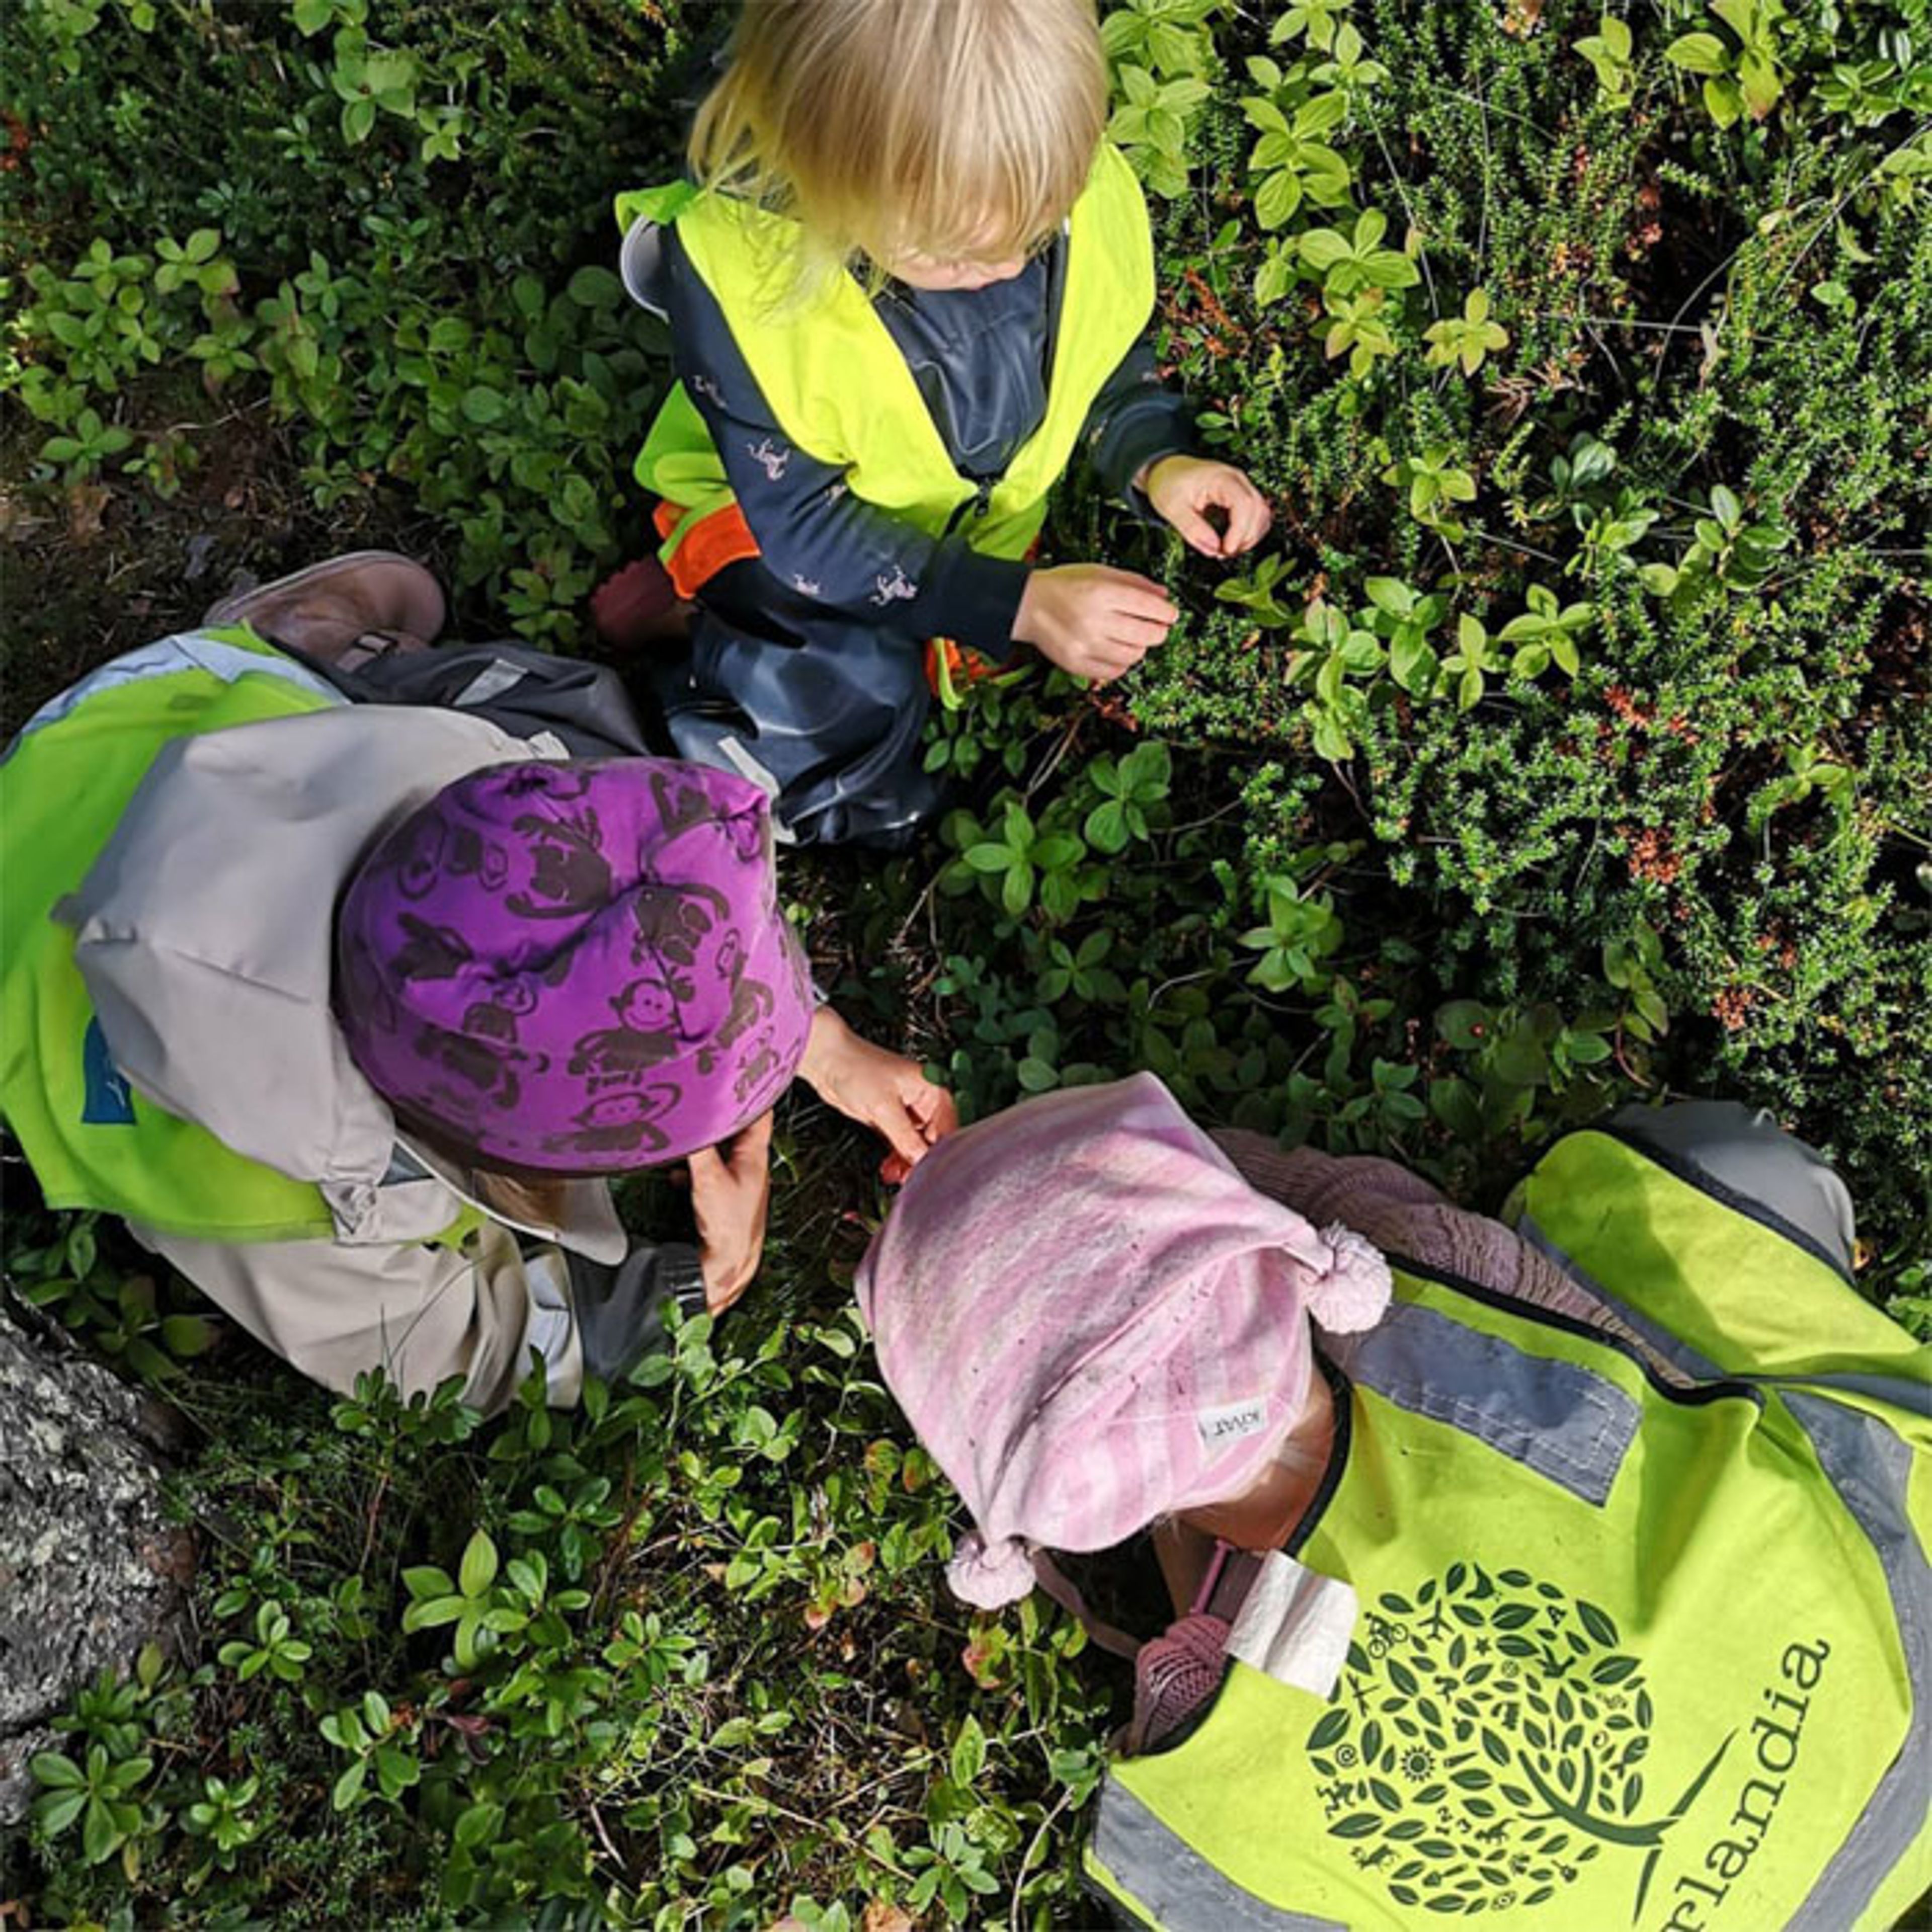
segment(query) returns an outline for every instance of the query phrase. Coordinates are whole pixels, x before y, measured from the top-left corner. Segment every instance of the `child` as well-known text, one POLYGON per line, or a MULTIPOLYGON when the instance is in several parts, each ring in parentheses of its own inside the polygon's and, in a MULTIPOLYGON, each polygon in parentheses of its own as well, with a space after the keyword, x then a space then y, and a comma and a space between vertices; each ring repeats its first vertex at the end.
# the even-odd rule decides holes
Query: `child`
POLYGON ((1042 1585, 1135 1666, 1135 1716, 1094 1804, 1084 1873, 1126 1922, 1175 1932, 1292 1925, 1408 1928, 1433 1906, 1516 1925, 1885 1926, 1932 1884, 1926 1798, 1932 1695, 1932 1360, 1856 1288, 1852 1204, 1826 1162, 1762 1114, 1727 1102, 1629 1107, 1546 1149, 1495 1220, 1460 1208, 1392 1162, 1280 1150, 1254 1134, 1202 1134, 1155 1078, 1144 1076, 1034 1100, 954 1136, 922 1162, 862 1264, 856 1284, 886 1382, 974 1520, 950 1570, 957 1595, 990 1610, 1042 1585), (1121 1546, 1149 1528, 1179 1619, 1144 1644, 1089 1617, 1053 1556, 1121 1546))
MULTIPOLYGON (((1022 641, 1073 674, 1102 682, 1120 676, 1163 638, 1178 613, 1153 580, 1099 563, 1030 566, 1049 491, 1079 448, 1108 490, 1172 525, 1204 555, 1239 555, 1267 530, 1267 504, 1240 470, 1198 455, 1184 404, 1159 387, 1146 332, 1155 296, 1150 234, 1140 189, 1123 157, 1102 142, 1107 80, 1092 0, 761 0, 741 15, 728 68, 697 117, 689 182, 619 197, 626 286, 670 322, 679 377, 638 458, 638 478, 660 498, 661 554, 679 595, 696 600, 687 645, 653 668, 657 692, 680 753, 752 776, 776 794, 782 824, 800 839, 902 844, 938 800, 921 764, 927 642, 943 637, 1003 658, 1022 641)), ((600 592, 598 619, 612 630, 643 565, 600 592)))
POLYGON ((670 1308, 722 1312, 758 1268, 768 1202, 770 1106, 795 1076, 888 1139, 890 1173, 902 1175, 956 1120, 950 1096, 814 1000, 802 952, 777 902, 766 797, 737 776, 647 757, 572 759, 458 706, 346 703, 327 680, 364 658, 429 658, 446 604, 429 573, 402 557, 364 552, 326 562, 217 607, 220 622, 127 653, 44 706, 1 761, 0 1108, 54 1208, 115 1213, 238 1322, 302 1372, 341 1391, 378 1366, 412 1394, 460 1375, 467 1402, 489 1412, 510 1403, 538 1353, 554 1402, 574 1403, 586 1373, 614 1382, 647 1351, 670 1308), (618 1220, 607 1178, 686 1161, 697 1241, 633 1240, 618 1220))

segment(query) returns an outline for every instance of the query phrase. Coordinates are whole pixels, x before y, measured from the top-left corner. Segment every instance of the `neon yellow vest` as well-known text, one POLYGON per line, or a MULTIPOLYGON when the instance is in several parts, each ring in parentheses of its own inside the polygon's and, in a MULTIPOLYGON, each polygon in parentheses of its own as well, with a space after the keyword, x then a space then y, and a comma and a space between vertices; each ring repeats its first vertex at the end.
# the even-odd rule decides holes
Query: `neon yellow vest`
POLYGON ((244 628, 196 634, 128 655, 76 688, 70 707, 48 722, 32 722, 0 766, 0 825, 5 842, 0 891, 0 1110, 28 1157, 50 1207, 105 1210, 172 1232, 234 1242, 332 1235, 335 1223, 319 1190, 236 1154, 200 1126, 170 1114, 132 1089, 115 1067, 74 958, 74 934, 50 915, 87 874, 163 746, 177 737, 324 708, 332 702, 315 681, 244 628))
MULTIPOLYGON (((618 196, 616 213, 623 230, 640 218, 676 226, 679 240, 724 314, 736 346, 787 436, 818 461, 843 468, 856 495, 938 536, 950 529, 964 506, 974 506, 964 530, 974 549, 1013 560, 1024 556, 1044 520, 1047 494, 1068 466, 1094 399, 1144 328, 1155 297, 1150 228, 1138 182, 1118 150, 1104 144, 1070 218, 1065 287, 1043 420, 986 497, 955 469, 908 364, 856 280, 842 271, 822 291, 802 300, 794 292, 796 228, 789 220, 683 183, 618 196)), ((668 558, 689 526, 734 500, 707 429, 680 384, 664 404, 636 463, 643 485, 686 513, 664 548, 668 558)))
POLYGON ((1403 1269, 1389 1319, 1338 1352, 1348 1394, 1334 1486, 1294 1553, 1309 1570, 1352 1586, 1356 1612, 1346 1661, 1326 1698, 1235 1661, 1205 1719, 1172 1750, 1117 1763, 1106 1779, 1085 1864, 1090 1881, 1138 1922, 1179 1932, 1399 1929, 1449 1922, 1562 1932, 1833 1932, 1891 1925, 1932 1880, 1932 1577, 1924 1553, 1932 1509, 1928 1354, 1810 1254, 1603 1133, 1562 1142, 1518 1192, 1519 1228, 1608 1296, 1694 1387, 1669 1388, 1620 1346, 1567 1320, 1403 1269))

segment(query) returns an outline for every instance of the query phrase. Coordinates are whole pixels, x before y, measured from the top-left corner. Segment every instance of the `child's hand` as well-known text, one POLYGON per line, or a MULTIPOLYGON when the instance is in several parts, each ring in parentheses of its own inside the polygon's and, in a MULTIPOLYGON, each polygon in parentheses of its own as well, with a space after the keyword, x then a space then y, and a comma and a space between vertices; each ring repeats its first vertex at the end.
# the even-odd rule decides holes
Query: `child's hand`
POLYGON ((1052 662, 1072 674, 1104 684, 1133 668, 1151 647, 1162 642, 1179 614, 1160 584, 1136 573, 1100 565, 1080 563, 1033 571, 1022 596, 1012 634, 1016 640, 1031 644, 1052 662))
POLYGON ((1266 532, 1272 518, 1267 502, 1245 474, 1230 464, 1177 454, 1154 461, 1136 479, 1156 512, 1196 550, 1210 556, 1233 557, 1248 551, 1266 532), (1218 530, 1206 513, 1217 508, 1225 514, 1226 532, 1218 530))
POLYGON ((739 1298, 756 1274, 761 1256, 770 1197, 770 1152, 773 1117, 769 1110, 735 1135, 728 1154, 716 1148, 697 1150, 689 1157, 691 1192, 709 1312, 721 1314, 739 1298))
POLYGON ((890 1184, 902 1181, 931 1145, 956 1129, 958 1112, 950 1092, 928 1081, 916 1062, 863 1040, 827 1006, 815 1012, 799 1072, 830 1106, 879 1133, 890 1150, 881 1162, 881 1177, 890 1184))

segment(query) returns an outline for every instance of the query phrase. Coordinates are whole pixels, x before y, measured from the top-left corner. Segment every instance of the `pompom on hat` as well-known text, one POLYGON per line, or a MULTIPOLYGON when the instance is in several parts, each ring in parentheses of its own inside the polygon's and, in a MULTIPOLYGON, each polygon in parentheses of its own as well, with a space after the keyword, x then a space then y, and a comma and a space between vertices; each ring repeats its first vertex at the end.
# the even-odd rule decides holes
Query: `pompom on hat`
POLYGON ((674 760, 637 759, 509 764, 482 770, 447 787, 376 843, 351 880, 338 910, 335 1010, 352 1058, 404 1124, 458 1142, 482 1160, 520 1171, 588 1174, 668 1162, 724 1140, 766 1110, 790 1080, 805 1048, 813 1006, 804 957, 777 904, 769 804, 762 790, 740 777, 674 760))
POLYGON ((1235 1496, 1258 1475, 1299 1413, 1313 1367, 1307 1314, 1336 1332, 1370 1327, 1388 1306, 1388 1265, 1365 1238, 1339 1225, 1322 1231, 1252 1188, 1154 1076, 1143 1073, 1116 1084, 1065 1090, 1026 1102, 940 1142, 916 1168, 861 1265, 856 1286, 886 1382, 922 1442, 960 1491, 975 1521, 948 1570, 956 1594, 986 1610, 1018 1600, 1033 1587, 1034 1546, 1091 1551, 1121 1541, 1161 1515, 1235 1496))

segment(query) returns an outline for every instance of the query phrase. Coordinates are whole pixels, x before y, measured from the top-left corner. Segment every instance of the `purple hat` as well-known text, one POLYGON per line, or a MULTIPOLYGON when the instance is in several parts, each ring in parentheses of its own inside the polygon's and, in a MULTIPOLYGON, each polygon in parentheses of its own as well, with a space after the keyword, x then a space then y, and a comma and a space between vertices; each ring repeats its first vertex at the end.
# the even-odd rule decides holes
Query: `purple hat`
POLYGON ((748 781, 687 763, 634 758, 496 766, 452 783, 378 842, 348 884, 338 918, 336 1011, 356 1064, 401 1118, 459 1139, 478 1156, 518 1168, 580 1174, 627 1169, 675 1159, 722 1141, 766 1109, 789 1082, 802 1054, 813 1009, 804 956, 776 904, 768 800, 748 781))

